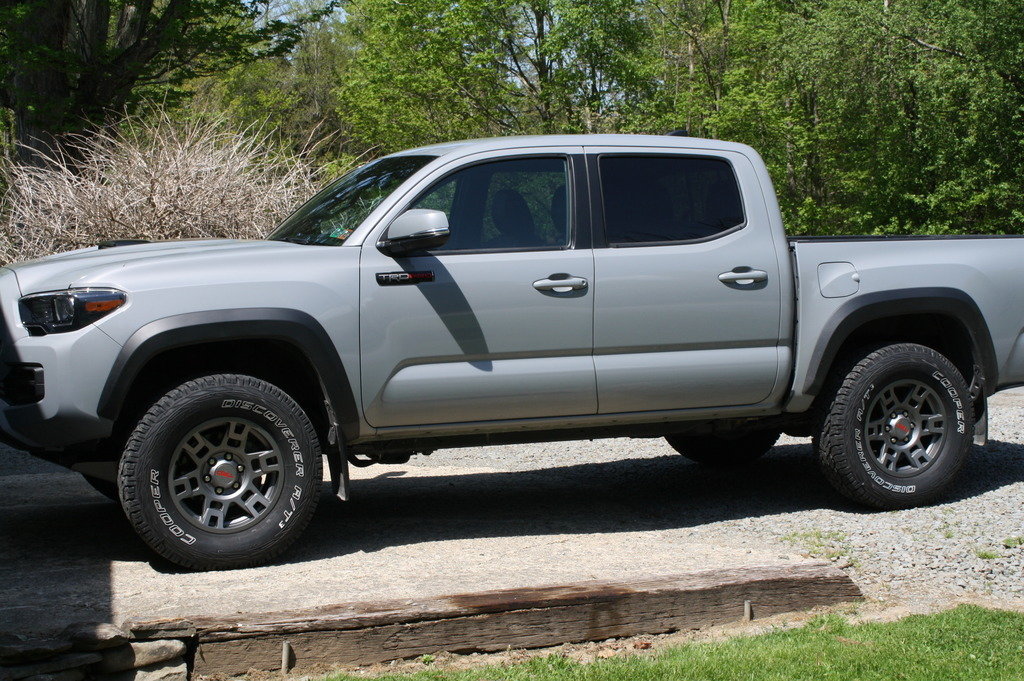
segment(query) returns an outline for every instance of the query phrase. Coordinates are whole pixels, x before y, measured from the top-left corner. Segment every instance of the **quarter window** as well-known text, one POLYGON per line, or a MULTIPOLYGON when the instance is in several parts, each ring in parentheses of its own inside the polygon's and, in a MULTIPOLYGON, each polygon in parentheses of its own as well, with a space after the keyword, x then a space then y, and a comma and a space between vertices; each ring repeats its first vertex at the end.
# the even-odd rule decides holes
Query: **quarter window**
POLYGON ((409 207, 441 210, 447 214, 452 237, 439 251, 466 250, 559 248, 569 245, 568 171, 566 158, 523 158, 479 164, 457 171, 434 185, 409 207))
POLYGON ((661 243, 687 241, 708 238, 743 224, 744 219, 742 204, 735 176, 728 162, 718 159, 675 156, 601 156, 600 168, 606 236, 609 244, 661 243))

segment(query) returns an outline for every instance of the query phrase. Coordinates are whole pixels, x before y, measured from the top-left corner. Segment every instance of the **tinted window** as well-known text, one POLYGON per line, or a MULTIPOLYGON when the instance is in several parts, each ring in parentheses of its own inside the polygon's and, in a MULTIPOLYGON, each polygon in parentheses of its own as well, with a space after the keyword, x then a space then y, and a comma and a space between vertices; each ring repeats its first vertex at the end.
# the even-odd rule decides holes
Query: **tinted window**
POLYGON ((464 250, 561 247, 569 243, 567 160, 563 158, 523 158, 475 165, 458 171, 440 181, 414 202, 410 208, 426 208, 444 211, 448 215, 451 238, 440 250, 464 250))
POLYGON ((705 238, 742 224, 744 219, 739 190, 731 167, 726 161, 705 158, 638 156, 603 156, 600 161, 606 235, 609 243, 673 242, 705 238))

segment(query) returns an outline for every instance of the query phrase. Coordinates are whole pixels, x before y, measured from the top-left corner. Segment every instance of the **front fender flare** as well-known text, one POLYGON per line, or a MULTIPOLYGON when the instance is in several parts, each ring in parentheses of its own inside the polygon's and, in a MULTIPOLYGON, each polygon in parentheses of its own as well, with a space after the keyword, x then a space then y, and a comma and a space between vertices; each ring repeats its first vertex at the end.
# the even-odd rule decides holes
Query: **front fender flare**
POLYGON ((304 355, 320 379, 322 389, 337 419, 339 428, 346 439, 355 438, 359 429, 359 416, 353 391, 344 366, 330 337, 320 323, 310 315, 301 311, 283 308, 243 308, 195 312, 165 317, 146 324, 131 335, 116 358, 100 397, 97 414, 113 421, 120 413, 129 390, 144 366, 156 356, 168 350, 210 342, 250 339, 275 340, 290 344, 304 355))

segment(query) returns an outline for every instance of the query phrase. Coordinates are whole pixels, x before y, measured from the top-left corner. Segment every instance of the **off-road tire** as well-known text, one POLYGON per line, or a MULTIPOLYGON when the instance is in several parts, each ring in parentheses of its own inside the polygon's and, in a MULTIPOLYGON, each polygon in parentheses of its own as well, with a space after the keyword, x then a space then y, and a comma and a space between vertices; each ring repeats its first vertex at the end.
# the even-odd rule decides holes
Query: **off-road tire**
MULTIPOLYGON (((851 500, 874 508, 892 510, 924 505, 935 501, 951 487, 966 461, 973 438, 973 408, 967 383, 957 368, 943 355, 928 347, 911 343, 900 343, 864 351, 846 359, 824 388, 814 443, 821 469, 832 486, 851 500), (927 387, 936 405, 923 413, 940 412, 943 418, 934 422, 944 424, 929 461, 915 469, 910 463, 910 453, 898 454, 895 446, 887 445, 904 425, 908 425, 916 437, 925 429, 915 421, 913 408, 907 422, 888 421, 880 438, 878 428, 872 426, 872 419, 878 412, 887 420, 884 393, 890 388, 904 385, 912 387, 916 384, 927 387), (889 456, 878 455, 879 448, 888 448, 889 456), (899 461, 906 463, 900 473, 899 461)), ((897 419, 901 410, 891 411, 897 419)))
POLYGON ((118 485, 122 507, 139 536, 157 553, 181 567, 198 570, 242 568, 267 563, 285 551, 307 527, 317 504, 322 477, 322 457, 318 439, 309 418, 292 398, 271 383, 250 376, 220 373, 191 380, 166 393, 141 418, 128 440, 119 464, 118 485), (225 488, 214 493, 206 480, 215 485, 226 479, 225 488), (194 462, 196 472, 180 472, 194 462), (220 494, 238 495, 231 501, 220 494), (199 493, 186 493, 195 485, 199 493), (217 438, 221 426, 225 435, 217 438))
POLYGON ((695 462, 711 467, 725 468, 742 466, 751 463, 771 450, 782 433, 777 430, 753 430, 732 434, 700 435, 666 435, 666 440, 678 453, 695 462))

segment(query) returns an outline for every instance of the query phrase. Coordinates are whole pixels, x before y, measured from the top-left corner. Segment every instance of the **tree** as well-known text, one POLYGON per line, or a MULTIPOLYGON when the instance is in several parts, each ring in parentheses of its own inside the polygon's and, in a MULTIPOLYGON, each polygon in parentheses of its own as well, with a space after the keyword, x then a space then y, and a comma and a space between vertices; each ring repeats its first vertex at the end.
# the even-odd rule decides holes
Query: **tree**
POLYGON ((641 0, 607 0, 595 3, 582 0, 467 0, 456 3, 439 0, 353 0, 345 6, 354 32, 363 47, 338 89, 339 111, 363 140, 384 150, 460 137, 494 134, 604 131, 616 128, 616 116, 644 98, 653 84, 649 32, 640 13, 641 0))
POLYGON ((288 52, 301 36, 303 27, 333 8, 333 1, 310 13, 276 15, 270 0, 0 0, 0 105, 13 111, 15 137, 23 163, 42 165, 46 157, 66 151, 61 135, 68 133, 87 134, 90 128, 111 122, 139 100, 148 89, 177 85, 189 78, 221 71, 237 64, 288 52))

